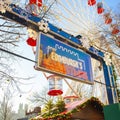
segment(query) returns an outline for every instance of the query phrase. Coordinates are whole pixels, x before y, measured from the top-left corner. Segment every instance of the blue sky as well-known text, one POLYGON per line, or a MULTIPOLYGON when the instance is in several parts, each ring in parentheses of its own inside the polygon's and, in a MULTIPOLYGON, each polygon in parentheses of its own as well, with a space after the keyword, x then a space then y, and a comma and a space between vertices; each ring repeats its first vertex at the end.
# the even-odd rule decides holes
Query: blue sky
POLYGON ((107 7, 114 8, 116 7, 119 2, 120 4, 120 0, 105 0, 107 5, 109 6, 107 7))

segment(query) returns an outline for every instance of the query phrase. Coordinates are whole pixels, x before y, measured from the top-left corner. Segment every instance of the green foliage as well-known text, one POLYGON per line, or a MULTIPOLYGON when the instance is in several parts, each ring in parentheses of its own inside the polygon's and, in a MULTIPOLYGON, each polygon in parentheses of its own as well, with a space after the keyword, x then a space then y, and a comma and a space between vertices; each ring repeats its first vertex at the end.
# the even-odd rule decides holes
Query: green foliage
POLYGON ((52 99, 50 99, 46 104, 44 108, 45 113, 42 115, 43 118, 54 117, 58 116, 60 113, 65 111, 65 104, 63 100, 59 99, 58 99, 56 103, 54 104, 52 99))
POLYGON ((61 112, 65 111, 65 102, 62 100, 58 100, 55 106, 58 108, 59 112, 61 112))

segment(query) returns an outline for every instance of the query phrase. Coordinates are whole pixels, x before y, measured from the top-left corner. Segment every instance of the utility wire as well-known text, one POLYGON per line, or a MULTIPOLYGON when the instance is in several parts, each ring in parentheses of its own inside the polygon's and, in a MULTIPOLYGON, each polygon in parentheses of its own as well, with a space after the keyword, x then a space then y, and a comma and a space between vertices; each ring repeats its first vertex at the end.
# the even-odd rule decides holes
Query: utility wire
POLYGON ((9 51, 2 48, 0 48, 0 50, 7 53, 15 56, 29 61, 36 63, 37 62, 33 60, 28 58, 15 53, 9 51))

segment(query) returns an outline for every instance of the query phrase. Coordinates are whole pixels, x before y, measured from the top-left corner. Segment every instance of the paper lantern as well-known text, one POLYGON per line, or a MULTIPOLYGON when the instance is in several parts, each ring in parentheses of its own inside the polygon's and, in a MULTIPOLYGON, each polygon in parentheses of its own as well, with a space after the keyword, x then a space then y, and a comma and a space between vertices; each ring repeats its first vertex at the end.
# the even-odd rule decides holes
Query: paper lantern
POLYGON ((96 4, 96 0, 88 0, 88 5, 91 6, 95 5, 96 4))
POLYGON ((58 76, 55 75, 51 75, 48 77, 49 87, 48 95, 53 96, 57 96, 63 94, 62 87, 62 78, 58 76))
POLYGON ((28 45, 32 46, 36 46, 36 40, 35 40, 32 38, 28 38, 26 42, 27 42, 28 45))

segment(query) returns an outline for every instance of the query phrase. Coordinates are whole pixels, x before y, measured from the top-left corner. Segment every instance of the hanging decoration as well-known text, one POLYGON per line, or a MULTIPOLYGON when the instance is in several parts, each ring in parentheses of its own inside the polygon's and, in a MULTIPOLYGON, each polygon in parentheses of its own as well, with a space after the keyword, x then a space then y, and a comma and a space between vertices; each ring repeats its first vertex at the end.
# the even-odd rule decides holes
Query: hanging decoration
POLYGON ((47 77, 49 84, 49 88, 48 95, 53 96, 57 96, 63 94, 62 87, 62 78, 58 76, 54 75, 49 75, 51 76, 47 77))
POLYGON ((35 16, 38 16, 40 12, 39 8, 42 6, 42 0, 29 0, 29 3, 26 7, 27 12, 28 12, 35 16))
POLYGON ((88 5, 91 6, 95 5, 96 4, 96 0, 88 0, 88 5))
POLYGON ((29 4, 35 4, 39 7, 43 6, 42 5, 42 0, 29 0, 29 4))
POLYGON ((35 40, 32 38, 28 38, 26 42, 27 42, 28 45, 32 46, 36 46, 36 40, 35 40))
POLYGON ((11 11, 11 7, 10 9, 9 4, 12 2, 9 0, 0 0, 0 11, 1 13, 5 13, 7 9, 8 10, 11 11))
POLYGON ((106 65, 111 66, 112 61, 111 58, 111 54, 107 52, 104 54, 104 60, 106 64, 106 65))
POLYGON ((28 28, 28 36, 29 36, 27 40, 26 39, 27 44, 33 47, 36 46, 37 34, 37 32, 33 30, 28 28))
POLYGON ((82 37, 81 41, 84 48, 85 47, 87 49, 91 48, 90 47, 90 43, 88 42, 90 42, 87 38, 83 37, 82 37))
POLYGON ((49 30, 48 23, 43 21, 43 20, 39 22, 38 21, 39 29, 39 30, 44 31, 42 32, 47 33, 49 30))
POLYGON ((98 14, 102 14, 104 11, 103 5, 102 2, 98 2, 97 5, 97 12, 98 14))
POLYGON ((112 17, 111 19, 110 13, 106 13, 105 15, 104 13, 105 24, 110 24, 112 21, 112 17))

